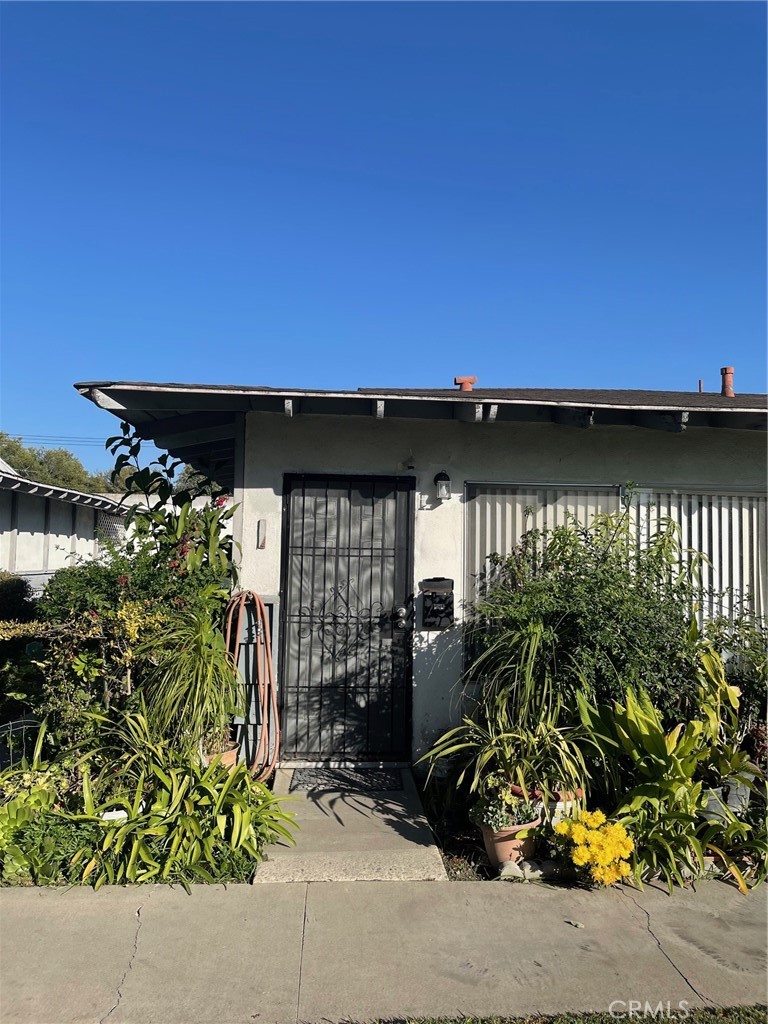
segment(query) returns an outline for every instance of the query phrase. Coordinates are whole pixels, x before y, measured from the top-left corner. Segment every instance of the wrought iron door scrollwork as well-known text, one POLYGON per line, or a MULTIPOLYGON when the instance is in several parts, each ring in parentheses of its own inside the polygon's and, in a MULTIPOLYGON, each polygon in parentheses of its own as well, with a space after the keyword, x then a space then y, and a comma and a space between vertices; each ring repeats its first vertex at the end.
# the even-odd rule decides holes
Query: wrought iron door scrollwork
POLYGON ((382 602, 374 602, 368 607, 363 606, 358 595, 350 581, 343 581, 329 588, 329 595, 320 607, 301 606, 299 610, 298 636, 303 640, 315 635, 325 651, 335 661, 343 660, 352 651, 382 629, 386 619, 382 602))

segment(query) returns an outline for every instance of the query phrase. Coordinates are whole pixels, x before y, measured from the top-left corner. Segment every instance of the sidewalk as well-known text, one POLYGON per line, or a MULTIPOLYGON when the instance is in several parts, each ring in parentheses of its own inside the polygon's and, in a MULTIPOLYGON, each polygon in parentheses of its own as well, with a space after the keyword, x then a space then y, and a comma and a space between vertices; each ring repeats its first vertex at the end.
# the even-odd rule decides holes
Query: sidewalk
POLYGON ((198 887, 191 893, 159 887, 54 890, 24 889, 0 891, 0 1018, 4 1024, 279 1024, 418 1016, 550 1013, 568 1010, 606 1010, 613 1000, 727 1005, 765 1002, 766 888, 746 898, 721 882, 703 883, 697 893, 607 891, 595 893, 510 883, 322 882, 198 887))

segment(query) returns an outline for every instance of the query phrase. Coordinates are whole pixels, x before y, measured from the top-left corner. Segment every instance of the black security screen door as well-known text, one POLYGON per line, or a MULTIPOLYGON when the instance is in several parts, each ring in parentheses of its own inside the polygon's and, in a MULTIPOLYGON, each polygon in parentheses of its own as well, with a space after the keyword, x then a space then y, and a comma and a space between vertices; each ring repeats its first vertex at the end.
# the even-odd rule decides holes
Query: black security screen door
POLYGON ((411 565, 414 480, 396 477, 322 477, 305 475, 286 477, 284 517, 283 575, 283 632, 281 686, 283 718, 283 757, 304 759, 405 760, 410 757, 412 608, 411 565))

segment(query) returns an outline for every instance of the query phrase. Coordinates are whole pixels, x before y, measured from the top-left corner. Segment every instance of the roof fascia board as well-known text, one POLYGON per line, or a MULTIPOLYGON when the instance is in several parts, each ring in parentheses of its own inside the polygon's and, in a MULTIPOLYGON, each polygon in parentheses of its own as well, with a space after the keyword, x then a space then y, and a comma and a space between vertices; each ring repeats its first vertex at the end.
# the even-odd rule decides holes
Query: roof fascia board
POLYGON ((131 407, 113 397, 114 392, 185 396, 239 397, 254 401, 260 398, 269 399, 280 404, 280 411, 284 413, 284 400, 307 398, 316 401, 329 400, 366 401, 395 401, 407 403, 474 404, 505 406, 593 409, 606 409, 619 411, 658 412, 694 412, 731 414, 736 413, 760 414, 762 410, 738 405, 725 409, 721 406, 635 403, 631 404, 572 399, 573 400, 509 398, 497 396, 482 397, 475 392, 462 397, 459 393, 447 395, 418 395, 393 392, 328 391, 290 389, 280 390, 197 386, 115 383, 100 386, 74 385, 80 393, 108 411, 130 411, 131 407))

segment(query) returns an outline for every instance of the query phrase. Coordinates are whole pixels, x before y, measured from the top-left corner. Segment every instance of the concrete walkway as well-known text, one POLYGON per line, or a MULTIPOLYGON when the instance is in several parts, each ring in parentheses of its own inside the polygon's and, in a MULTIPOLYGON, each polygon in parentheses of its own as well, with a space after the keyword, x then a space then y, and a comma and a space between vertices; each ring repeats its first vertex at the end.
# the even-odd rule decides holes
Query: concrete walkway
POLYGON ((625 1010, 628 1000, 676 1006, 753 1004, 766 1001, 766 889, 745 898, 721 882, 702 883, 696 893, 608 891, 594 893, 504 882, 473 883, 371 882, 196 887, 192 893, 160 887, 53 890, 5 890, 0 893, 0 1018, 4 1024, 288 1024, 445 1015, 515 1015, 580 1010, 625 1010))
POLYGON ((287 798, 282 805, 294 814, 300 828, 296 845, 277 844, 268 848, 267 859, 257 869, 254 883, 287 882, 407 880, 447 880, 441 856, 428 825, 411 772, 406 769, 396 771, 403 789, 391 791, 363 792, 319 788, 290 792, 292 769, 277 769, 274 794, 287 798))

